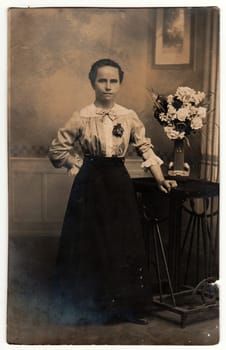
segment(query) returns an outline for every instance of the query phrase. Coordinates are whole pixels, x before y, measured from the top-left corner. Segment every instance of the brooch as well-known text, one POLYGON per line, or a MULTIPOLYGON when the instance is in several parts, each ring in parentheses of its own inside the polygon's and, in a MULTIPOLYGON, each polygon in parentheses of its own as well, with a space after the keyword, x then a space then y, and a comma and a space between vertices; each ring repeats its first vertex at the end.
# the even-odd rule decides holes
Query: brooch
POLYGON ((124 129, 120 123, 117 124, 113 127, 112 134, 117 137, 121 137, 123 135, 124 129))

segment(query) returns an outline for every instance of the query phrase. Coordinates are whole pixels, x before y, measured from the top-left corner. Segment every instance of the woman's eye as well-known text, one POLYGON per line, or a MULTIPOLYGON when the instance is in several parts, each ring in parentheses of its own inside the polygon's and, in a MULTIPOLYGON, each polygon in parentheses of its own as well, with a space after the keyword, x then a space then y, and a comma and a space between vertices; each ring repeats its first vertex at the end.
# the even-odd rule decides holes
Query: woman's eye
MULTIPOLYGON (((105 79, 98 79, 98 83, 107 83, 107 80, 105 79)), ((114 84, 118 83, 118 80, 117 79, 114 79, 110 80, 111 85, 112 84, 114 84)))

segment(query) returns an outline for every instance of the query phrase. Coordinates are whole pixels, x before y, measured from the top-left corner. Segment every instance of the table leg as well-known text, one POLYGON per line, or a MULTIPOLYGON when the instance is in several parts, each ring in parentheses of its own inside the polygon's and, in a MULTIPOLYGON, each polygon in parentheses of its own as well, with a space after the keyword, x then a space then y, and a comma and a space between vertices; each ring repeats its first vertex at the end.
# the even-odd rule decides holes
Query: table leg
POLYGON ((169 218, 169 230, 168 253, 168 257, 169 271, 171 276, 173 289, 175 292, 179 290, 180 285, 180 281, 181 251, 181 226, 182 204, 182 200, 174 198, 172 195, 170 199, 169 218))

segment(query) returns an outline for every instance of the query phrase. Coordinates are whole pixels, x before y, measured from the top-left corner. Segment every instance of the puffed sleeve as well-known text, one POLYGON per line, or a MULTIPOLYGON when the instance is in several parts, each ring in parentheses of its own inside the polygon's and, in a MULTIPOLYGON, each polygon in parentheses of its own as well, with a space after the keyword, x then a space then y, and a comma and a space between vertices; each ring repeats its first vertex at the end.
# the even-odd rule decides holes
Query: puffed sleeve
POLYGON ((54 167, 59 168, 64 166, 69 169, 75 166, 79 168, 82 166, 83 161, 81 157, 77 154, 73 155, 71 154, 74 147, 74 143, 78 140, 81 133, 81 122, 80 117, 78 112, 74 112, 71 119, 66 123, 64 127, 59 129, 56 138, 52 142, 49 148, 48 156, 54 167))
POLYGON ((131 144, 135 147, 139 155, 143 158, 144 162, 142 162, 141 167, 144 168, 148 168, 152 166, 157 164, 159 165, 163 164, 163 161, 155 154, 153 150, 153 146, 150 139, 145 136, 145 129, 144 125, 135 112, 131 110, 131 119, 132 123, 130 140, 131 144))

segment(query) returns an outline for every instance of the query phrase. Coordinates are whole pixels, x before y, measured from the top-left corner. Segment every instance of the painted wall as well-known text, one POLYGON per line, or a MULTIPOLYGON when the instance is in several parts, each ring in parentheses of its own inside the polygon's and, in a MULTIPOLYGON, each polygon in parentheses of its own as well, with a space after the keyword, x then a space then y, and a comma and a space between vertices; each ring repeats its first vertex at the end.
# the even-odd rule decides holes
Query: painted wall
POLYGON ((123 104, 134 108, 139 112, 144 108, 145 98, 144 90, 145 86, 147 53, 148 15, 146 10, 137 11, 132 10, 64 9, 45 9, 21 10, 10 10, 11 48, 10 55, 11 65, 11 143, 14 149, 21 145, 31 146, 38 145, 47 146, 59 127, 70 117, 74 109, 78 109, 93 101, 93 92, 87 77, 91 64, 96 60, 103 57, 110 57, 120 62, 125 72, 126 79, 118 101, 123 104))
MULTIPOLYGON (((147 95, 147 88, 152 88, 163 94, 173 93, 179 85, 187 85, 198 89, 202 89, 203 79, 203 60, 202 55, 205 38, 204 33, 206 12, 204 8, 194 10, 195 15, 192 21, 193 34, 192 39, 193 57, 193 63, 191 67, 179 69, 158 69, 153 66, 156 9, 112 9, 47 8, 43 9, 9 9, 9 77, 10 99, 9 107, 10 151, 11 156, 45 156, 50 141, 55 135, 58 128, 63 125, 71 115, 73 111, 93 101, 93 92, 87 77, 90 66, 96 60, 103 57, 110 57, 121 64, 125 72, 125 80, 118 98, 118 102, 137 111, 146 126, 147 134, 151 136, 157 152, 166 160, 170 159, 172 151, 173 143, 167 139, 162 129, 152 117, 152 107, 151 102, 147 95)), ((195 163, 194 174, 198 171, 200 140, 199 135, 192 138, 192 149, 187 151, 189 159, 195 163)))

